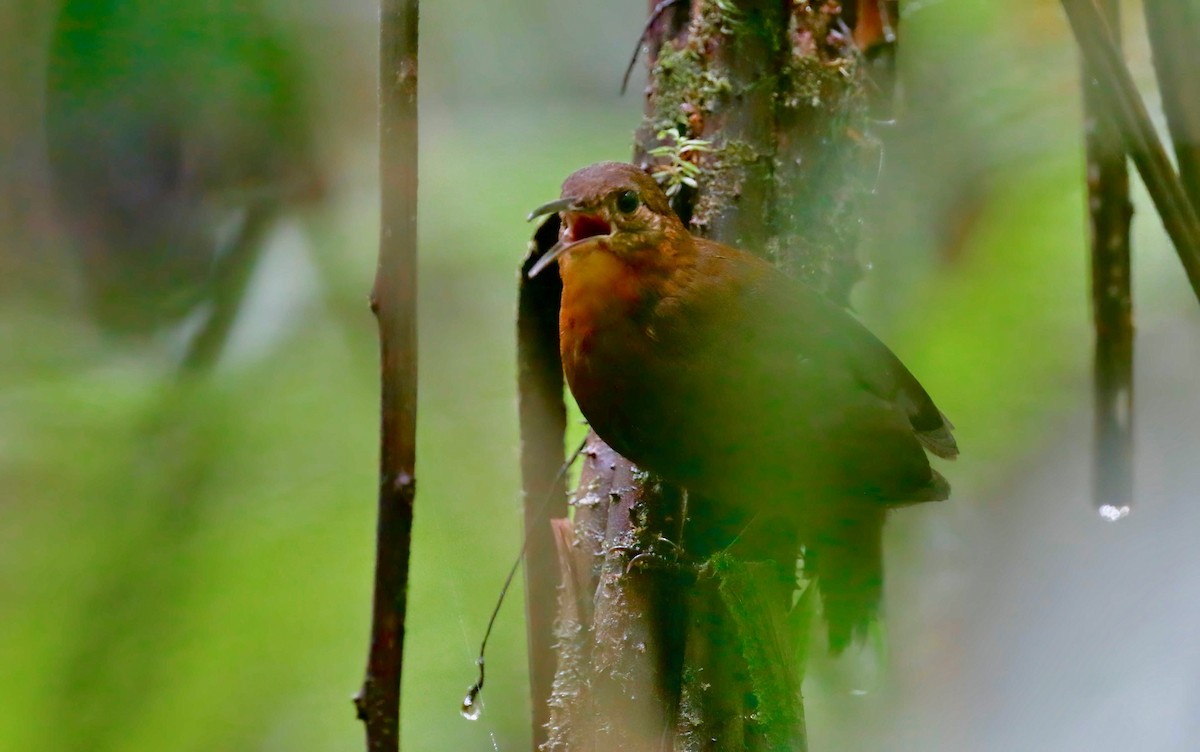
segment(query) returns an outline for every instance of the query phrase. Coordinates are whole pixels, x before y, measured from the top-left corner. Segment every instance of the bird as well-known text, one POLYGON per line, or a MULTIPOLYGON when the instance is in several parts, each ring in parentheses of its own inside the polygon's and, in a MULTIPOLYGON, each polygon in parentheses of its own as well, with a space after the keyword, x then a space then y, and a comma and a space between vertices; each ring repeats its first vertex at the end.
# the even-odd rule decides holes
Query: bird
POLYGON ((952 425, 902 361, 849 312, 754 254, 689 233, 655 179, 633 164, 601 161, 572 173, 563 184, 560 198, 535 208, 529 219, 559 213, 560 238, 527 272, 532 278, 557 261, 562 282, 558 343, 566 382, 582 414, 599 437, 637 466, 753 519, 777 520, 794 527, 803 546, 804 570, 818 582, 831 652, 836 654, 867 635, 878 614, 882 591, 882 529, 888 509, 949 498, 950 484, 930 463, 929 454, 952 460, 958 453, 952 425))

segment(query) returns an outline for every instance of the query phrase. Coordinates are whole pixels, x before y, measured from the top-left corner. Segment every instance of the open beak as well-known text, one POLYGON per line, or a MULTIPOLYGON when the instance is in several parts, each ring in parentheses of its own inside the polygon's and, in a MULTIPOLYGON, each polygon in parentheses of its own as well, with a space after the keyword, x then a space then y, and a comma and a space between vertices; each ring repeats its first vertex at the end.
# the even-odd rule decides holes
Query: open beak
POLYGON ((527 276, 531 279, 569 250, 573 249, 587 243, 596 241, 597 237, 591 237, 576 241, 569 242, 564 239, 560 241, 539 258, 537 262, 529 270, 527 276))
POLYGON ((546 203, 536 208, 527 215, 527 221, 531 221, 543 216, 568 210, 579 210, 582 208, 576 202, 577 200, 573 198, 562 198, 546 203))
POLYGON ((545 252, 529 270, 527 276, 531 279, 569 250, 608 238, 611 230, 609 223, 601 217, 590 213, 573 198, 564 198, 539 206, 528 215, 528 221, 556 212, 562 213, 563 225, 565 229, 558 243, 545 252))

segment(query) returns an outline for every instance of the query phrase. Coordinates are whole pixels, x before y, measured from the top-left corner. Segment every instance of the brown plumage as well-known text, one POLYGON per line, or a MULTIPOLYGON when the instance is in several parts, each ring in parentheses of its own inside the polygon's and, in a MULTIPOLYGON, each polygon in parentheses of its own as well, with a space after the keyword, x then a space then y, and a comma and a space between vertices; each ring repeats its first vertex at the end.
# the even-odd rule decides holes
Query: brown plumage
POLYGON ((929 464, 925 451, 950 459, 958 453, 951 427, 919 383, 891 351, 846 312, 752 254, 689 234, 652 178, 631 165, 608 162, 581 169, 565 180, 561 199, 541 207, 533 215, 560 211, 564 222, 561 240, 529 273, 535 274, 557 257, 563 279, 560 342, 564 370, 573 396, 595 432, 629 460, 707 498, 796 526, 805 545, 805 566, 819 579, 833 649, 840 650, 864 630, 877 610, 882 584, 880 537, 885 512, 891 506, 947 498, 950 486, 929 464))

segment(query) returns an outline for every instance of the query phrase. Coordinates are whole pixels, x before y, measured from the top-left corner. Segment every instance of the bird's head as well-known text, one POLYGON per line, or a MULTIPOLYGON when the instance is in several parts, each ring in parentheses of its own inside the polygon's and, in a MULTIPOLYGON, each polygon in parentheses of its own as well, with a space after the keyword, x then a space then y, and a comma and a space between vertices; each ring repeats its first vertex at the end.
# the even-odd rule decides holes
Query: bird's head
MULTIPOLYGON (((532 277, 564 254, 585 252, 602 248, 618 256, 632 260, 639 256, 662 253, 664 248, 676 247, 690 237, 671 207, 667 198, 652 177, 633 165, 614 162, 600 162, 578 170, 564 181, 561 198, 538 207, 528 216, 530 220, 556 212, 561 214, 562 226, 559 242, 542 256, 527 274, 532 277)), ((638 259, 653 263, 655 258, 638 259)))

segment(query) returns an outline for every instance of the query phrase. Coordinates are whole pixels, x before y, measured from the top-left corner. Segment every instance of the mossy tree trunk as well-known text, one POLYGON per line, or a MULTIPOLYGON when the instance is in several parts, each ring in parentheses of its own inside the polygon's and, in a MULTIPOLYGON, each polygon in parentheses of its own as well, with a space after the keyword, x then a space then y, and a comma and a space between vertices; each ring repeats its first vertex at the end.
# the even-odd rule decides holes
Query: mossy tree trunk
MULTIPOLYGON (((588 438, 573 519, 553 520, 561 576, 556 633, 557 671, 549 698, 548 750, 794 750, 807 748, 801 687, 811 610, 805 582, 795 576, 800 549, 794 534, 717 514, 728 506, 679 491, 639 472, 593 435, 588 438)), ((651 59, 645 118, 637 133, 635 161, 672 188, 674 206, 694 232, 762 254, 843 304, 860 273, 856 250, 861 211, 878 163, 878 149, 865 134, 870 104, 866 47, 876 47, 894 28, 895 4, 865 0, 843 10, 837 3, 698 0, 653 4, 646 40, 651 59)), ((533 258, 548 248, 555 234, 542 231, 534 242, 533 258)))

